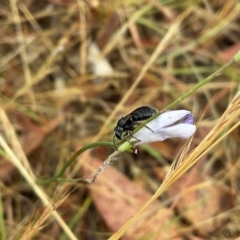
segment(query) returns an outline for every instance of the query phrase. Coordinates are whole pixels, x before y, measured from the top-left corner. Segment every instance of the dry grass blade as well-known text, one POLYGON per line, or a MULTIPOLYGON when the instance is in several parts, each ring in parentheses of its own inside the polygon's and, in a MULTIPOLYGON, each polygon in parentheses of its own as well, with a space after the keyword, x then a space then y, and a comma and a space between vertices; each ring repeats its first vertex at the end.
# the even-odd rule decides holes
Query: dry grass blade
MULTIPOLYGON (((8 118, 3 108, 0 107, 0 121, 2 126, 5 131, 7 141, 11 144, 12 149, 11 151, 15 153, 18 158, 19 162, 13 162, 16 167, 21 171, 21 169, 24 169, 29 177, 35 181, 35 179, 36 179, 34 174, 32 171, 26 156, 16 135, 15 131, 8 118)), ((5 142, 5 141, 3 138, 2 140, 5 142)))
POLYGON ((238 92, 235 97, 230 104, 215 126, 202 141, 185 159, 182 163, 179 164, 177 168, 170 173, 159 188, 151 198, 138 212, 119 229, 119 231, 114 234, 109 238, 110 240, 119 239, 124 233, 148 206, 156 199, 174 183, 178 179, 189 169, 198 161, 212 149, 221 141, 231 132, 240 125, 239 116, 240 118, 240 92, 238 92), (227 132, 224 134, 222 133, 227 132))
POLYGON ((80 73, 82 74, 86 74, 87 58, 86 54, 87 50, 87 39, 86 24, 85 3, 82 1, 77 0, 79 9, 80 27, 79 31, 80 31, 81 40, 82 42, 80 50, 81 63, 79 67, 80 69, 80 73))
POLYGON ((45 223, 47 220, 56 209, 67 199, 68 195, 53 204, 48 205, 43 212, 39 218, 34 224, 34 226, 31 221, 25 228, 25 231, 24 231, 20 240, 24 240, 33 239, 34 235, 35 235, 44 227, 45 223))
POLYGON ((179 155, 177 156, 176 157, 172 164, 171 164, 170 168, 167 173, 165 177, 166 180, 176 168, 177 169, 180 165, 181 165, 189 151, 189 149, 191 145, 193 139, 193 135, 184 145, 183 148, 179 151, 179 155))
MULTIPOLYGON (((9 157, 9 159, 16 167, 22 175, 26 180, 36 194, 45 206, 49 206, 52 204, 49 200, 49 198, 45 193, 36 183, 36 178, 27 160, 27 158, 23 151, 14 131, 13 127, 8 119, 6 114, 3 108, 0 108, 0 118, 1 124, 3 128, 8 139, 6 141, 2 135, 0 135, 0 145, 9 157), (13 149, 13 150, 8 146, 7 141, 10 143, 13 149)), ((56 220, 62 228, 66 233, 70 239, 75 240, 77 239, 70 229, 60 216, 56 211, 52 211, 52 214, 56 220)))
MULTIPOLYGON (((24 74, 24 78, 26 82, 26 85, 30 85, 31 83, 31 74, 30 69, 28 63, 29 62, 26 51, 26 45, 20 21, 20 19, 17 6, 17 2, 14 0, 11 1, 11 5, 13 17, 15 24, 16 30, 21 48, 22 49, 20 53, 21 53, 21 56, 24 74)), ((33 93, 33 91, 31 87, 29 87, 28 92, 30 98, 33 106, 35 109, 36 100, 35 102, 35 97, 33 93)))
POLYGON ((49 71, 49 69, 53 63, 58 53, 62 52, 66 43, 66 39, 64 38, 60 40, 57 46, 53 49, 51 53, 46 60, 39 69, 36 74, 32 77, 31 82, 26 84, 17 91, 13 100, 13 101, 17 99, 19 97, 23 95, 28 91, 29 87, 33 86, 33 85, 38 83, 39 81, 43 79, 43 77, 47 75, 49 71))

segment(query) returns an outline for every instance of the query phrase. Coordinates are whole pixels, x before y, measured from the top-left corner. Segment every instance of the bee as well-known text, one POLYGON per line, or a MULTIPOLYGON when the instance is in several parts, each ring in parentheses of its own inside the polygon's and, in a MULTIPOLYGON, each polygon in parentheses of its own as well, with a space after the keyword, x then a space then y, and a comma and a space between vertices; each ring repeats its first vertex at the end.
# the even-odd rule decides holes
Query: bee
POLYGON ((116 149, 117 149, 116 145, 115 138, 118 138, 120 140, 124 139, 128 139, 129 136, 133 137, 132 135, 132 131, 139 125, 141 124, 141 121, 144 121, 148 119, 157 113, 158 111, 157 109, 149 106, 143 106, 136 109, 127 115, 123 117, 118 120, 117 125, 114 129, 114 131, 113 142, 116 149))

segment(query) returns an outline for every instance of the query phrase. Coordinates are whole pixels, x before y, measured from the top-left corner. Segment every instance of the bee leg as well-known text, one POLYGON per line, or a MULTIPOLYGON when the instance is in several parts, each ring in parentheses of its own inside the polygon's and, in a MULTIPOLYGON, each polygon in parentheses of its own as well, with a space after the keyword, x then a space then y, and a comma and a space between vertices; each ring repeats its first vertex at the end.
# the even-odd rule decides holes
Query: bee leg
MULTIPOLYGON (((145 125, 144 127, 145 127, 151 131, 153 134, 154 131, 152 129, 145 125)), ((141 123, 136 122, 135 125, 136 126, 140 125, 141 123)), ((132 135, 132 137, 133 137, 133 136, 132 135)))
POLYGON ((133 138, 137 140, 137 142, 142 141, 137 138, 133 136, 131 131, 128 131, 128 134, 133 138))
MULTIPOLYGON (((137 142, 141 141, 140 140, 133 136, 131 132, 132 131, 127 131, 123 136, 123 138, 124 140, 129 142, 131 145, 136 143, 137 142), (135 141, 130 142, 132 141, 130 141, 129 136, 135 139, 137 140, 135 141)), ((135 149, 134 145, 133 148, 135 149)))
POLYGON ((152 134, 154 131, 152 129, 147 126, 143 126, 149 129, 151 132, 152 130, 152 134))
POLYGON ((129 140, 128 140, 132 145, 133 143, 133 147, 135 150, 135 146, 134 145, 139 142, 141 141, 141 140, 133 136, 131 131, 128 132, 128 134, 133 138, 137 140, 135 141, 130 142, 129 140))

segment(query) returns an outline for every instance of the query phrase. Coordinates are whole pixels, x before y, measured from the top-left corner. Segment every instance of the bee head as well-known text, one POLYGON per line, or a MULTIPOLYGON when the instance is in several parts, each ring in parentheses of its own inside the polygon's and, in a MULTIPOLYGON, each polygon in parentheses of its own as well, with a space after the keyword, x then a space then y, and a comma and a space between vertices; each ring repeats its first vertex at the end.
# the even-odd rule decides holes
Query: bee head
POLYGON ((124 130, 123 128, 117 125, 114 129, 114 133, 116 137, 120 140, 122 139, 122 135, 124 130))

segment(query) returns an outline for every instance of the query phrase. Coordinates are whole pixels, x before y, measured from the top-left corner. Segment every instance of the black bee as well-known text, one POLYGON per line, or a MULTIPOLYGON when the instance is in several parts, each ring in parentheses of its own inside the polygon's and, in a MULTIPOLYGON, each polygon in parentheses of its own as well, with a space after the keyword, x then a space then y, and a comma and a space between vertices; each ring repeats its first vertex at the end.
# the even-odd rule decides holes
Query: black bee
POLYGON ((123 117, 118 120, 117 125, 114 129, 114 133, 113 142, 116 149, 117 149, 115 141, 115 137, 116 137, 120 140, 122 139, 126 139, 130 136, 132 136, 132 132, 137 126, 141 124, 141 121, 144 121, 148 119, 154 115, 158 112, 158 110, 152 107, 147 106, 143 106, 136 109, 127 115, 123 117))

